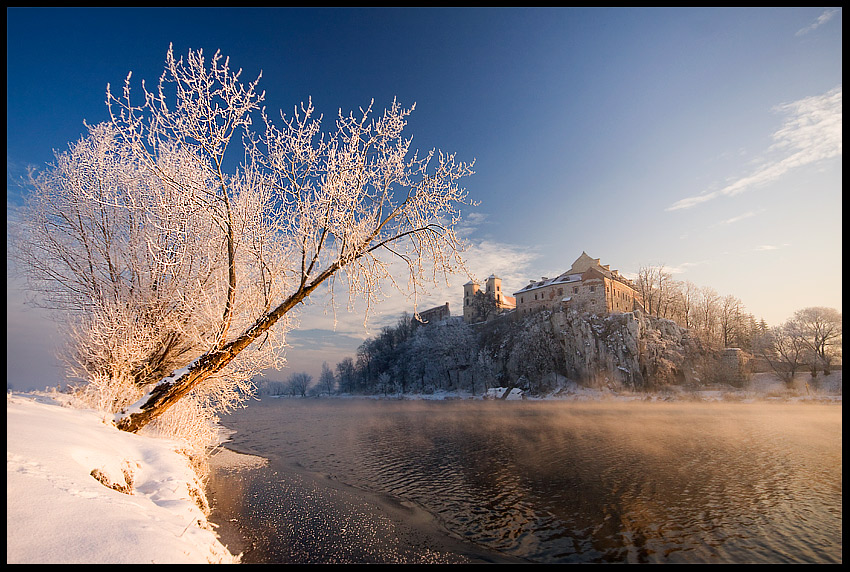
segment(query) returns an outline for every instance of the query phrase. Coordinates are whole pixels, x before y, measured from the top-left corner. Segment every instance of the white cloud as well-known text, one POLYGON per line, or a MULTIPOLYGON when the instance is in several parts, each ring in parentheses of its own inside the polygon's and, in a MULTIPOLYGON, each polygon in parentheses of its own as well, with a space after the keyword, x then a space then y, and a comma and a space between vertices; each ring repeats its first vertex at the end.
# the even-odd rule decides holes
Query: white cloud
POLYGON ((780 249, 786 247, 790 245, 789 243, 785 243, 778 245, 762 245, 756 246, 753 250, 757 252, 771 251, 780 249))
POLYGON ((687 272, 690 268, 706 264, 710 261, 706 260, 703 260, 696 262, 685 262, 673 267, 666 269, 672 274, 681 274, 687 272))
MULTIPOLYGON (((686 273, 690 268, 708 263, 710 261, 704 260, 703 261, 691 262, 684 262, 674 266, 670 266, 663 264, 654 266, 672 275, 676 275, 686 273)), ((635 279, 637 278, 637 274, 635 274, 635 279)))
POLYGON ((801 29, 795 33, 795 36, 802 36, 814 30, 828 22, 834 16, 841 11, 839 8, 828 8, 811 24, 801 29))
POLYGON ((489 215, 478 212, 473 212, 463 216, 461 222, 457 225, 456 230, 458 236, 464 237, 468 236, 481 225, 485 224, 489 215))
POLYGON ((749 212, 729 218, 718 223, 714 226, 727 226, 741 221, 755 216, 764 211, 749 211, 749 212))
POLYGON ((767 151, 761 165, 751 174, 735 179, 720 190, 682 199, 665 210, 670 211, 690 208, 722 196, 733 196, 775 181, 793 169, 812 164, 842 155, 842 85, 822 95, 809 97, 778 106, 773 110, 790 115, 782 127, 773 134, 774 142, 767 151))

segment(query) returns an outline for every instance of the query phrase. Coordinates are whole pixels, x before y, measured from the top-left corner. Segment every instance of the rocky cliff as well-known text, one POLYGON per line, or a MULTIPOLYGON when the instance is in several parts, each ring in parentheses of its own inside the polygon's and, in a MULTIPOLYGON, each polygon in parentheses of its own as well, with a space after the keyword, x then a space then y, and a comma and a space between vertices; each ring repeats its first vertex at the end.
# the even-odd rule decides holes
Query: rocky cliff
POLYGON ((699 340, 673 321, 648 316, 639 311, 605 316, 590 316, 568 311, 550 314, 549 320, 563 348, 568 377, 591 386, 596 385, 637 390, 653 389, 667 385, 695 383, 698 379, 698 368, 706 354, 699 340))

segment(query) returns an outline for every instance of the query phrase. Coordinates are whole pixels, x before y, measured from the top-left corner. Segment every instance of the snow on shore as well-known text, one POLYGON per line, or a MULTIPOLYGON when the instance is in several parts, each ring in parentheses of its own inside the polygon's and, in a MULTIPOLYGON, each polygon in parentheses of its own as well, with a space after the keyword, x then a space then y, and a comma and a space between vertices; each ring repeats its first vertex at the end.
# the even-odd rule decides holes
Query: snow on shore
POLYGON ((202 487, 185 456, 177 452, 179 442, 122 432, 103 422, 103 415, 95 411, 68 407, 66 395, 7 393, 7 563, 232 563, 238 561, 221 543, 199 504, 206 502, 202 487))
MULTIPOLYGON (((589 401, 724 401, 745 402, 768 401, 842 403, 842 370, 812 380, 808 372, 797 374, 790 387, 771 373, 754 373, 744 387, 739 388, 728 386, 690 388, 681 386, 669 386, 654 392, 634 391, 610 389, 601 384, 596 387, 588 387, 564 378, 559 379, 558 388, 544 396, 527 396, 521 389, 513 388, 506 399, 510 401, 516 400, 589 401)), ((450 400, 465 399, 501 399, 507 387, 488 388, 483 395, 472 395, 467 391, 448 391, 440 390, 427 394, 401 394, 393 393, 369 396, 342 394, 331 398, 344 397, 362 399, 450 400)), ((270 398, 289 398, 289 396, 271 395, 270 398)))

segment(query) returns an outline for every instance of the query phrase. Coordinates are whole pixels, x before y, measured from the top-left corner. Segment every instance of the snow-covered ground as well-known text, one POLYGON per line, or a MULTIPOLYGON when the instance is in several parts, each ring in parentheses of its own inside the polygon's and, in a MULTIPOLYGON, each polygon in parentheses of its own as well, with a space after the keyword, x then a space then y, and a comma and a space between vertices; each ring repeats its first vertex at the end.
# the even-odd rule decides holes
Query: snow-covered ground
POLYGON ((231 563, 237 560, 221 543, 200 506, 207 502, 204 493, 187 457, 176 451, 181 447, 179 442, 121 432, 103 421, 104 415, 95 411, 69 407, 68 397, 61 394, 7 394, 7 564, 18 563, 231 563))
MULTIPOLYGON (((104 413, 71 407, 70 397, 59 393, 7 393, 7 563, 232 563, 240 560, 224 547, 201 507, 207 502, 202 487, 186 456, 178 452, 182 445, 175 441, 119 431, 106 421, 104 413)), ((654 400, 747 401, 764 400, 841 402, 841 371, 820 378, 815 388, 808 373, 799 375, 793 388, 788 388, 770 374, 755 374, 744 389, 725 388, 694 390, 675 388, 651 396, 584 388, 568 382, 556 393, 542 399, 577 400, 654 400)), ((470 395, 442 392, 427 396, 404 396, 416 399, 470 399, 470 395)), ((257 462, 252 458, 221 450, 228 464, 257 462)), ((490 398, 499 398, 504 389, 490 391, 490 398)), ((508 399, 522 399, 521 393, 514 389, 508 399)))

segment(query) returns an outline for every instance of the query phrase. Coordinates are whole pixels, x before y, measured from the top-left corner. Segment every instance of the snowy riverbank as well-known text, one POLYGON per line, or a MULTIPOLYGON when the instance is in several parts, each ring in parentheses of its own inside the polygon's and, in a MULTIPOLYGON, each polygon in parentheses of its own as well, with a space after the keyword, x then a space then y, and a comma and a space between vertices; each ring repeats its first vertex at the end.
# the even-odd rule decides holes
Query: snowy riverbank
MULTIPOLYGON (((562 377, 557 383, 558 389, 544 396, 528 396, 520 389, 512 388, 506 400, 607 401, 718 401, 751 402, 761 401, 842 403, 842 371, 834 371, 829 376, 820 375, 814 381, 809 373, 798 373, 790 387, 771 373, 754 373, 743 387, 722 386, 704 387, 670 386, 655 392, 636 392, 605 387, 604 382, 597 387, 585 387, 562 377)), ((376 395, 347 395, 323 396, 318 398, 391 399, 418 400, 502 399, 506 387, 488 388, 484 394, 473 395, 466 391, 445 391, 441 390, 426 394, 417 393, 376 395)), ((291 396, 272 396, 267 398, 291 398, 291 396)))
POLYGON ((178 452, 178 442, 122 432, 102 421, 103 415, 95 411, 70 407, 67 395, 7 393, 7 563, 232 563, 238 560, 220 543, 214 528, 199 505, 206 502, 202 488, 186 457, 178 452))

